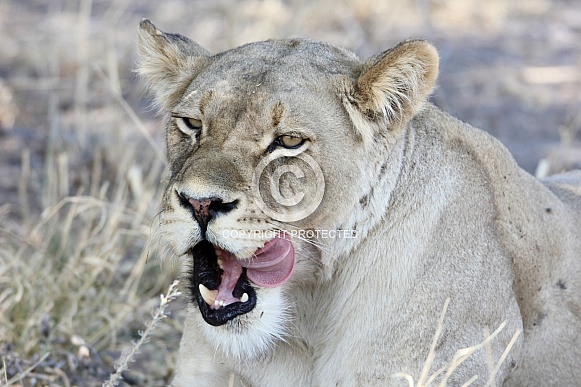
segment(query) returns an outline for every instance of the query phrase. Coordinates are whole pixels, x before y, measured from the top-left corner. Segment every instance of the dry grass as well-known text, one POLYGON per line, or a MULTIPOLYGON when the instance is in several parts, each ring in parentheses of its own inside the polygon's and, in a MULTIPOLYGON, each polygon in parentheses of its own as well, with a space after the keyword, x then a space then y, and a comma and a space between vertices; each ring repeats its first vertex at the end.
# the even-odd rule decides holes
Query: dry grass
POLYGON ((103 387, 110 387, 117 386, 123 378, 123 372, 129 369, 129 363, 133 361, 136 356, 139 352, 141 346, 148 342, 149 339, 155 329, 162 320, 167 317, 166 310, 170 302, 178 298, 181 294, 178 289, 179 281, 175 280, 168 288, 167 295, 161 294, 160 299, 160 305, 152 314, 152 320, 148 323, 145 331, 139 333, 140 337, 138 341, 134 343, 131 347, 124 351, 116 367, 116 371, 110 375, 109 381, 103 384, 103 387))
POLYGON ((128 342, 139 318, 143 320, 152 305, 149 301, 165 287, 167 280, 161 273, 153 249, 144 249, 159 200, 161 186, 159 182, 164 163, 157 160, 140 160, 137 150, 130 147, 113 149, 116 144, 129 144, 127 137, 101 143, 92 139, 95 155, 86 165, 69 152, 48 153, 42 177, 43 184, 34 192, 28 151, 23 151, 22 176, 19 185, 19 206, 9 203, 0 207, 0 242, 3 247, 0 253, 0 331, 4 381, 10 384, 24 377, 32 384, 33 378, 45 383, 81 384, 100 379, 110 373, 111 359, 117 356, 119 345, 128 342), (33 371, 22 372, 40 356, 44 358, 33 371), (80 182, 75 188, 70 186, 73 176, 89 183, 86 187, 80 182), (31 193, 41 200, 39 211, 30 202, 31 193), (147 167, 147 174, 136 162, 147 167), (99 353, 105 349, 110 349, 109 353, 99 353), (74 189, 75 195, 68 194, 74 189))
MULTIPOLYGON (((489 366, 489 374, 485 387, 498 385, 495 380, 496 375, 522 331, 515 332, 505 349, 496 363, 492 357, 490 342, 505 328, 506 323, 504 322, 490 335, 485 329, 484 334, 484 338, 482 342, 470 347, 459 349, 451 360, 449 364, 431 373, 430 372, 434 362, 436 354, 435 348, 442 334, 444 325, 444 321, 450 299, 448 298, 445 303, 433 337, 432 343, 427 356, 422 370, 416 383, 411 375, 403 373, 397 373, 392 375, 392 377, 402 379, 406 381, 410 387, 428 387, 436 384, 440 387, 447 387, 449 378, 460 365, 478 351, 486 349, 489 366)), ((475 375, 461 385, 464 386, 469 386, 477 380, 479 376, 475 375)))
MULTIPOLYGON (((5 137, 3 153, 10 152, 20 159, 17 183, 4 189, 3 196, 11 199, 0 205, 0 385, 98 385, 109 377, 122 351, 137 337, 161 292, 171 280, 172 270, 161 271, 156 246, 145 248, 159 206, 165 165, 160 139, 153 140, 151 129, 138 119, 121 90, 127 85, 118 73, 124 69, 128 74, 132 65, 126 61, 119 63, 114 40, 100 47, 88 37, 90 1, 83 1, 78 13, 78 51, 72 56, 58 52, 44 58, 36 57, 29 46, 25 66, 41 68, 40 81, 58 80, 44 90, 20 91, 33 96, 39 106, 47 102, 44 117, 34 118, 35 108, 20 100, 23 110, 33 117, 16 124, 37 126, 37 134, 29 142, 25 138, 5 137), (74 72, 66 74, 71 63, 76 67, 74 72), (41 67, 43 59, 49 62, 48 68, 41 67)), ((176 326, 168 325, 159 332, 168 337, 163 341, 150 343, 151 349, 137 356, 145 366, 136 366, 133 372, 124 372, 123 377, 134 384, 166 385, 173 366, 173 357, 164 355, 167 346, 177 346, 176 326)), ((70 35, 55 35, 47 42, 54 48, 69 44, 70 35)), ((65 9, 54 11, 53 18, 65 18, 70 15, 65 9)), ((16 126, 10 134, 19 134, 16 126)))
MULTIPOLYGON (((133 77, 135 32, 140 18, 147 15, 161 28, 192 36, 211 51, 220 51, 245 42, 273 37, 305 35, 353 49, 364 58, 408 37, 426 36, 438 45, 442 59, 440 85, 433 102, 461 118, 493 133, 509 146, 522 166, 532 172, 542 157, 548 174, 570 166, 581 166, 579 139, 581 102, 579 69, 581 32, 577 27, 581 9, 575 0, 490 1, 486 3, 468 0, 318 1, 249 0, 183 1, 0 0, 0 255, 0 385, 93 386, 108 379, 120 354, 136 339, 174 275, 172 270, 160 270, 158 246, 146 247, 159 205, 164 182, 163 139, 161 124, 147 109, 139 82, 133 77)), ((120 383, 143 385, 165 385, 171 375, 181 320, 169 318, 157 326, 120 383)), ((178 317, 183 306, 178 299, 170 307, 178 317)))

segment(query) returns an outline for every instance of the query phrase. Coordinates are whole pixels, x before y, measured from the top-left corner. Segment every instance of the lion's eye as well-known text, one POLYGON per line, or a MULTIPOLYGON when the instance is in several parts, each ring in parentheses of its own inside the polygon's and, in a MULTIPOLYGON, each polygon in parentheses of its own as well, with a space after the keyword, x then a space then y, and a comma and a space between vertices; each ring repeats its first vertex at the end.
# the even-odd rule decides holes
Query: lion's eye
POLYGON ((299 137, 291 136, 287 135, 283 135, 278 138, 279 141, 282 146, 289 149, 294 149, 300 147, 305 141, 303 138, 299 137))
POLYGON ((201 120, 188 117, 183 117, 173 116, 176 120, 177 125, 180 130, 186 134, 191 134, 192 131, 197 132, 201 130, 203 125, 201 120))

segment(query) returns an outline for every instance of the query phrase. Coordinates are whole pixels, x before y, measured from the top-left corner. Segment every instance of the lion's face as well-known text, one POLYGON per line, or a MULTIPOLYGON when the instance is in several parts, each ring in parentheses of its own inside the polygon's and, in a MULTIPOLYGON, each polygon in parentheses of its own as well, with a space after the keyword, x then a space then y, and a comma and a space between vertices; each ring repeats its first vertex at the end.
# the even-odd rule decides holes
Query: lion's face
MULTIPOLYGON (((244 53, 234 52, 223 55, 204 68, 190 83, 177 103, 169 109, 171 116, 168 123, 167 139, 171 176, 166 194, 162 223, 169 242, 178 254, 188 256, 193 262, 192 293, 205 320, 211 325, 221 325, 254 309, 261 289, 280 287, 291 277, 297 260, 299 265, 313 256, 304 257, 305 251, 297 257, 297 250, 305 250, 296 231, 317 228, 330 223, 322 214, 338 213, 350 205, 348 187, 326 178, 333 175, 329 171, 341 165, 345 178, 355 174, 354 166, 325 156, 336 153, 347 143, 355 143, 354 132, 348 123, 346 113, 340 110, 340 99, 329 98, 330 90, 316 90, 314 77, 327 76, 323 74, 302 73, 290 63, 298 59, 290 47, 311 43, 290 42, 283 46, 266 41, 260 45, 247 47, 244 53), (340 203, 324 200, 330 189, 345 199, 347 206, 337 207, 340 203), (240 57, 262 57, 266 60, 248 66, 240 57), (322 108, 336 105, 335 114, 320 114, 322 108), (294 82, 287 81, 290 74, 294 82)), ((346 55, 344 61, 354 60, 346 55)))
MULTIPOLYGON (((385 173, 384 157, 397 133, 397 126, 405 124, 420 104, 416 99, 424 97, 430 91, 417 85, 401 85, 391 102, 381 84, 370 83, 362 77, 376 68, 362 63, 350 52, 327 45, 303 40, 269 41, 251 44, 213 56, 183 36, 161 33, 145 20, 140 30, 141 71, 148 79, 160 106, 168 112, 167 141, 170 178, 165 194, 161 220, 162 234, 177 254, 183 256, 192 298, 207 323, 206 332, 224 345, 218 336, 226 334, 236 342, 235 336, 249 336, 259 351, 284 332, 289 304, 286 296, 295 287, 317 283, 324 252, 340 251, 331 247, 340 231, 354 227, 352 213, 366 207, 375 174, 385 173), (377 133, 378 128, 389 121, 394 132, 377 133)), ((419 66, 422 76, 432 70, 419 66)))

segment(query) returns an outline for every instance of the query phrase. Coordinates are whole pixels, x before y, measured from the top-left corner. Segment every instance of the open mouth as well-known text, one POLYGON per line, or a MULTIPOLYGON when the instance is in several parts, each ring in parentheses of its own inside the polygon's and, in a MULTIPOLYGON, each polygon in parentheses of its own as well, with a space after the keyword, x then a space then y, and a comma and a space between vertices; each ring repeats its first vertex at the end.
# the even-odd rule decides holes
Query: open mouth
POLYGON ((250 312, 256 305, 257 297, 255 287, 276 287, 287 281, 291 274, 295 263, 295 254, 293 244, 287 236, 281 236, 271 240, 255 252, 252 258, 247 260, 239 260, 230 252, 213 245, 205 240, 198 243, 190 251, 193 258, 193 272, 191 280, 191 292, 198 305, 204 319, 209 325, 220 326, 240 315, 250 312))

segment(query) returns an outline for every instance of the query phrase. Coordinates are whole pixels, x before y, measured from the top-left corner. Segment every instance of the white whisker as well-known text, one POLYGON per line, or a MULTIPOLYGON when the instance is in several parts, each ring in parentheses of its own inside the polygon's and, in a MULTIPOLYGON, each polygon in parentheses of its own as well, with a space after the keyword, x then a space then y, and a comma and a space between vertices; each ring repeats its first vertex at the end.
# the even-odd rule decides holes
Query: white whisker
MULTIPOLYGON (((324 244, 316 241, 312 239, 308 239, 299 235, 302 233, 292 233, 294 237, 305 242, 314 246, 321 250, 327 252, 331 250, 324 244)), ((284 232, 287 231, 284 227, 292 228, 295 230, 303 231, 305 233, 308 231, 293 225, 283 224, 285 223, 274 221, 267 221, 267 223, 280 228, 276 231, 284 232)))

